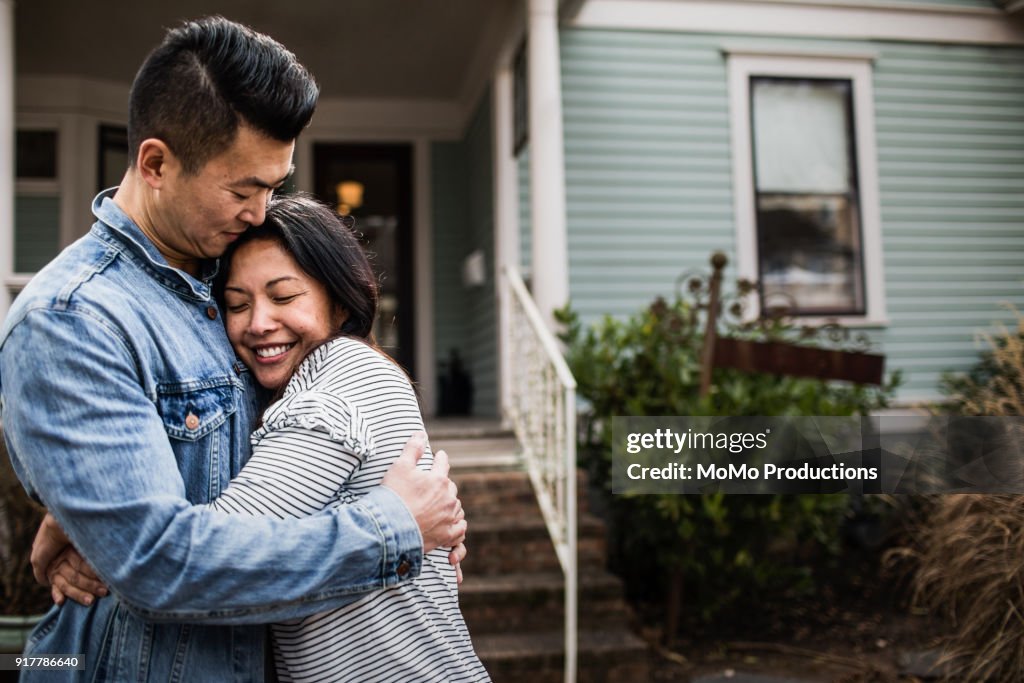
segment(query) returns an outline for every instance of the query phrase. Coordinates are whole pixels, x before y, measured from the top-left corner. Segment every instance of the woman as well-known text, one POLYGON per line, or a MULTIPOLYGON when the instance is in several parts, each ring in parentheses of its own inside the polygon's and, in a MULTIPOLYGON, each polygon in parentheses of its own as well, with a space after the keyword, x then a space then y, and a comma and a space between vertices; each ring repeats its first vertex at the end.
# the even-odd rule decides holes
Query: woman
MULTIPOLYGON (((263 225, 248 230, 224 256, 223 298, 227 333, 240 359, 250 367, 259 384, 281 396, 264 413, 262 426, 252 435, 253 457, 212 506, 228 512, 300 517, 333 505, 352 504, 378 484, 409 438, 424 428, 414 390, 404 372, 372 345, 371 330, 376 313, 377 287, 371 267, 357 240, 334 211, 306 197, 287 197, 273 201, 263 225)), ((272 627, 279 674, 283 680, 370 680, 471 681, 490 680, 473 650, 458 604, 456 576, 445 548, 427 554, 418 578, 343 608, 272 627)), ((419 463, 428 468, 432 457, 428 450, 419 463)))
MULTIPOLYGON (((412 435, 423 432, 423 423, 413 388, 404 372, 373 345, 371 332, 377 305, 377 288, 372 269, 355 237, 335 211, 305 196, 290 196, 273 200, 262 225, 245 232, 222 258, 223 278, 218 282, 228 336, 239 358, 250 368, 259 383, 278 397, 264 413, 261 426, 252 434, 253 457, 211 506, 229 513, 301 518, 333 505, 356 504, 382 477, 412 435)), ((275 660, 281 681, 490 681, 475 653, 458 605, 456 569, 449 564, 448 549, 439 548, 425 555, 419 577, 337 609, 273 626, 275 660)), ((427 449, 418 466, 429 468, 433 456, 427 449)))

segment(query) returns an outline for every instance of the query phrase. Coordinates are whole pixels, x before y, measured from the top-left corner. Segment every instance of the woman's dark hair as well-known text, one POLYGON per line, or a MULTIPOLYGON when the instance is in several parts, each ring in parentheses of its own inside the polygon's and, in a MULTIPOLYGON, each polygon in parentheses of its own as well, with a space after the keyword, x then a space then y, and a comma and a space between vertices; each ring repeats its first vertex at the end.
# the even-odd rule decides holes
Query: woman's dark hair
POLYGON ((150 137, 164 141, 181 162, 184 172, 196 174, 208 160, 227 149, 232 143, 242 122, 271 138, 285 142, 295 139, 312 117, 320 91, 312 76, 282 44, 247 27, 218 16, 186 22, 168 31, 161 45, 149 54, 136 76, 130 92, 128 134, 130 164, 134 166, 141 142, 150 137))
POLYGON ((273 198, 267 208, 265 221, 261 225, 250 228, 231 244, 221 260, 220 273, 215 290, 222 307, 224 287, 235 251, 244 244, 261 239, 273 240, 289 253, 303 271, 324 286, 331 301, 347 313, 347 318, 335 334, 357 338, 373 344, 372 329, 378 306, 378 286, 368 259, 349 224, 330 207, 305 194, 298 193, 273 198))

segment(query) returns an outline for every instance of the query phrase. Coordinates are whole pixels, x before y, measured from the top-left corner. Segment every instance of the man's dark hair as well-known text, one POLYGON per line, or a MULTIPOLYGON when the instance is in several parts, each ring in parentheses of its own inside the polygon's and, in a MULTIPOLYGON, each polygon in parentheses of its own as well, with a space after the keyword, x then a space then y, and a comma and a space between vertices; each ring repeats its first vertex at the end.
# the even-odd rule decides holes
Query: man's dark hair
POLYGON ((162 43, 146 59, 135 78, 130 93, 128 139, 131 164, 135 164, 141 142, 149 137, 163 140, 179 159, 186 173, 195 174, 211 158, 227 149, 234 141, 240 124, 245 123, 268 137, 284 142, 293 140, 310 121, 320 92, 312 76, 282 44, 247 27, 217 16, 187 22, 168 31, 162 43))

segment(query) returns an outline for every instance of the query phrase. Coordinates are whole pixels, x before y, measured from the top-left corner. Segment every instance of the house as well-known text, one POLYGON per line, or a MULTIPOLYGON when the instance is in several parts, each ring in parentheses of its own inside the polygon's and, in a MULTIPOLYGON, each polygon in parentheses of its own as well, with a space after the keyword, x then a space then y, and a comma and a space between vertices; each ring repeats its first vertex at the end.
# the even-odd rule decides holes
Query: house
POLYGON ((783 302, 810 319, 836 318, 868 334, 906 378, 897 400, 906 404, 937 399, 941 371, 967 368, 977 357, 976 333, 1024 302, 1024 7, 1022 0, 381 0, 370 3, 302 0, 288 4, 191 0, 159 5, 112 0, 100 11, 66 0, 0 1, 0 254, 0 316, 32 273, 90 227, 89 202, 97 190, 117 183, 126 164, 126 101, 134 70, 165 28, 184 18, 219 12, 275 36, 297 53, 322 83, 322 105, 296 148, 294 188, 311 191, 356 216, 383 278, 381 340, 417 377, 427 413, 469 401, 476 415, 498 415, 507 389, 509 324, 500 266, 518 264, 543 312, 569 301, 586 318, 630 314, 658 295, 671 295, 680 272, 705 266, 711 250, 727 251, 735 268, 726 273, 760 279, 764 306, 783 302))

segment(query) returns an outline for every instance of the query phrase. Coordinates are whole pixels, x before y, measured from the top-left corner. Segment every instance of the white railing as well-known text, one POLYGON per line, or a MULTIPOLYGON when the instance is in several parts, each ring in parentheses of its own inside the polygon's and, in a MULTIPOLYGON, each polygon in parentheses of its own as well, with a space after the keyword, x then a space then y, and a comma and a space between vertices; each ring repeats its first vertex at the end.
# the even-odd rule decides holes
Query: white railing
POLYGON ((576 464, 576 383, 562 355, 555 337, 548 328, 516 269, 506 265, 504 272, 510 309, 507 344, 510 352, 510 403, 506 409, 516 435, 523 449, 528 472, 565 578, 565 682, 572 683, 576 680, 577 656, 577 604, 578 592, 576 464))

